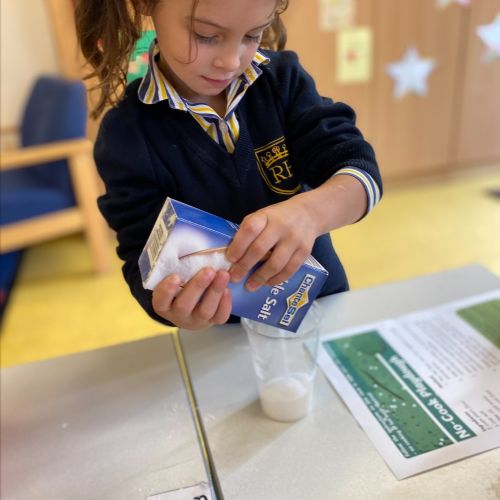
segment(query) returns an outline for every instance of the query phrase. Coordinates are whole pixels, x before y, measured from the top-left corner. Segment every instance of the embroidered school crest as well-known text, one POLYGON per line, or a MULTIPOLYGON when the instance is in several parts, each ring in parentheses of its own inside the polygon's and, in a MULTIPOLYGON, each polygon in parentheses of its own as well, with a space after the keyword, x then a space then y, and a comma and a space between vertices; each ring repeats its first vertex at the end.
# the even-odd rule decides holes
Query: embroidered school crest
POLYGON ((284 137, 281 137, 255 150, 259 171, 269 188, 274 192, 281 194, 291 195, 297 193, 300 188, 293 172, 293 169, 290 163, 288 149, 284 137))

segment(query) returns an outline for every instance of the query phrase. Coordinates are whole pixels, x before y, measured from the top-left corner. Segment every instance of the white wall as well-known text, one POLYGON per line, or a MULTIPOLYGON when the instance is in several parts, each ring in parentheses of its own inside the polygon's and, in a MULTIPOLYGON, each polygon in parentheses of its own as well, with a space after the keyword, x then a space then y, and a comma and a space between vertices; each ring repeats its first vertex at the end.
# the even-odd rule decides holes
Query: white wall
POLYGON ((19 124, 24 103, 35 78, 42 74, 53 74, 58 72, 56 55, 54 46, 51 36, 50 25, 45 8, 44 0, 0 0, 0 124, 2 128, 19 124))

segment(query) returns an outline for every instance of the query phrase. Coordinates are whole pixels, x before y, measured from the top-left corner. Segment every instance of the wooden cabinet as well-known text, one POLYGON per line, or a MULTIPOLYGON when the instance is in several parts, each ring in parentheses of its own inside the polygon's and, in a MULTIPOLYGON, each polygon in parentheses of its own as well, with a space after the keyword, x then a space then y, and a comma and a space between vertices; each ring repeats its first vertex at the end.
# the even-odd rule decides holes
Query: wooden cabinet
POLYGON ((461 165, 483 164, 487 161, 500 161, 500 58, 486 65, 480 57, 485 48, 475 33, 477 25, 492 23, 498 8, 498 0, 480 0, 465 8, 455 4, 441 10, 434 0, 358 0, 355 26, 370 26, 373 31, 373 77, 368 83, 341 85, 335 79, 336 44, 338 32, 322 32, 318 30, 319 0, 296 0, 292 2, 284 17, 289 33, 288 48, 298 51, 302 62, 315 79, 321 93, 349 104, 357 111, 359 127, 374 146, 386 181, 447 172, 461 165), (410 94, 399 100, 393 96, 394 83, 385 70, 388 64, 400 60, 411 45, 418 49, 420 57, 434 59, 437 65, 428 78, 428 93, 424 97, 410 94))
POLYGON ((457 51, 460 35, 460 10, 450 8, 449 12, 436 10, 435 0, 378 0, 374 18, 375 34, 374 82, 370 112, 375 114, 374 140, 380 163, 387 177, 395 178, 405 175, 428 174, 442 169, 448 164, 454 104, 456 97, 457 51), (401 59, 409 46, 414 46, 418 49, 420 57, 434 59, 437 65, 428 78, 428 93, 425 97, 409 94, 401 99, 395 99, 393 95, 394 83, 385 70, 387 64, 401 59))
MULTIPOLYGON (((319 0, 290 0, 290 6, 283 16, 287 28, 288 38, 287 49, 297 51, 302 64, 313 77, 321 94, 352 105, 356 110, 359 126, 370 141, 374 139, 375 122, 373 114, 370 110, 372 106, 373 82, 351 85, 337 85, 335 78, 335 66, 336 38, 335 33, 319 31, 319 0)), ((358 25, 371 25, 374 14, 373 0, 359 0, 356 20, 358 25)))
POLYGON ((481 0, 473 3, 469 14, 463 23, 464 39, 463 48, 460 53, 463 64, 458 94, 461 98, 457 101, 456 122, 452 154, 452 160, 465 165, 477 162, 492 163, 500 159, 500 58, 486 65, 482 60, 485 52, 485 47, 475 33, 476 26, 490 24, 500 10, 500 2, 496 0, 481 0))

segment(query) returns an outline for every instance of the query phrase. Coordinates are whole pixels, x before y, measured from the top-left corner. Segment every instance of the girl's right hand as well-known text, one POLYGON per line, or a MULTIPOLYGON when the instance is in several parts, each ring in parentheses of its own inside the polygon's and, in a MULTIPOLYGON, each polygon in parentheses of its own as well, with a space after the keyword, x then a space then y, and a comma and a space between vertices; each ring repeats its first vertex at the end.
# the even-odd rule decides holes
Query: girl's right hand
POLYGON ((178 327, 190 330, 201 330, 216 324, 226 323, 230 315, 232 303, 230 291, 227 287, 230 277, 228 272, 224 270, 217 271, 208 267, 201 270, 181 287, 180 277, 175 274, 170 275, 163 279, 156 287, 153 292, 152 302, 153 308, 158 315, 171 322, 178 327))

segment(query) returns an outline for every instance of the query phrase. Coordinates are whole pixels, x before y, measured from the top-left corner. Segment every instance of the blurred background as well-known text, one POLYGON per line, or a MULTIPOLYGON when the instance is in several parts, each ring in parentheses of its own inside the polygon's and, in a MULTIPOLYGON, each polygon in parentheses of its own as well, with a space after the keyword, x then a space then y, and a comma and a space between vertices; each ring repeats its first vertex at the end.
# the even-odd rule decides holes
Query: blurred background
MULTIPOLYGON (((500 4, 495 0, 292 0, 283 18, 288 29, 288 48, 296 51, 323 95, 350 104, 357 112, 359 126, 376 151, 385 183, 385 194, 381 203, 367 219, 331 234, 345 266, 353 289, 368 287, 478 262, 500 276, 500 4)), ((114 253, 115 240, 97 211, 94 199, 102 190, 90 152, 99 122, 86 119, 86 91, 81 81, 84 70, 75 39, 72 0, 1 0, 1 196, 1 367, 23 363, 166 333, 168 329, 148 318, 131 296, 121 274, 121 265, 114 253)), ((145 22, 144 35, 131 59, 130 78, 139 77, 145 66, 145 52, 151 37, 151 27, 145 22)))

